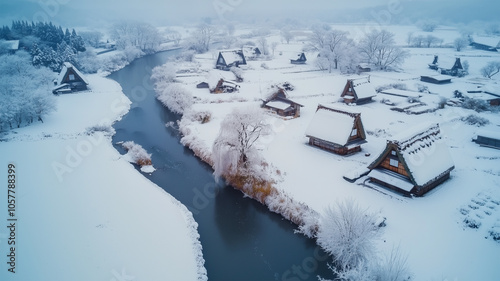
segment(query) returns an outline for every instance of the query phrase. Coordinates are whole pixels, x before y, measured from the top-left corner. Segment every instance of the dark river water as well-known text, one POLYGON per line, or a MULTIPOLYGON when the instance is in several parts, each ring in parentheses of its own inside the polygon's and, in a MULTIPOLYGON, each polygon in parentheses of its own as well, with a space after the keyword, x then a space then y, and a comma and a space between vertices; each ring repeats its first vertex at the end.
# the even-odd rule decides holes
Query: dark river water
POLYGON ((245 198, 241 192, 214 180, 211 167, 196 158, 192 152, 179 143, 180 135, 175 128, 164 126, 167 122, 179 120, 180 116, 172 113, 165 108, 156 100, 150 77, 152 68, 166 62, 169 57, 177 54, 179 49, 155 54, 138 59, 123 69, 113 73, 109 77, 119 83, 132 103, 130 112, 114 125, 117 134, 112 139, 117 150, 126 153, 115 142, 131 140, 143 146, 152 156, 153 165, 157 170, 151 175, 143 175, 186 205, 199 225, 198 229, 209 280, 317 280, 318 275, 328 278, 334 277, 327 267, 328 258, 325 253, 316 246, 315 241, 300 234, 294 234, 295 225, 284 219, 279 215, 271 212, 266 207, 251 199, 245 198))

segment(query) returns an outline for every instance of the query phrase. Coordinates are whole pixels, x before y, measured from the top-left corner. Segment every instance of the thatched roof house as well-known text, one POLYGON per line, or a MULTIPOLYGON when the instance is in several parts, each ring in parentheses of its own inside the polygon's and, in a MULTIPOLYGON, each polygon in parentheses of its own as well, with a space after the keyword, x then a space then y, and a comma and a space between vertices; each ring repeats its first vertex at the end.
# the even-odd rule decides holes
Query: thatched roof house
POLYGON ((447 146, 440 132, 440 126, 436 123, 426 123, 395 136, 393 140, 388 140, 385 148, 381 154, 367 167, 371 170, 368 177, 371 181, 408 196, 412 195, 421 196, 449 178, 451 170, 454 170, 454 164, 447 146))

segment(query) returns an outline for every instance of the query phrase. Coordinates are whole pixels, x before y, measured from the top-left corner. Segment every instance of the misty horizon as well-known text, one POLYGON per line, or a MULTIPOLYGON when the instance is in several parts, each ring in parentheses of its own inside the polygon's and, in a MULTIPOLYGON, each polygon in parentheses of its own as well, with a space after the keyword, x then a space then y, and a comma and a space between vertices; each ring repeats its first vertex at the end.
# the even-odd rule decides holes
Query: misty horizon
POLYGON ((45 1, 22 0, 14 2, 1 4, 0 14, 1 20, 0 24, 9 26, 15 20, 52 22, 57 25, 72 27, 78 26, 91 27, 100 27, 117 21, 128 20, 145 21, 157 26, 168 25, 183 25, 196 24, 202 21, 211 22, 229 22, 255 24, 282 21, 306 24, 316 21, 336 23, 364 23, 371 22, 381 24, 413 24, 420 20, 432 19, 441 24, 469 24, 475 22, 492 22, 497 20, 496 12, 500 9, 500 3, 487 0, 473 1, 469 0, 458 2, 449 0, 429 1, 395 0, 385 1, 379 0, 373 1, 361 0, 356 2, 319 0, 312 5, 304 5, 303 1, 287 1, 283 0, 273 1, 272 5, 261 0, 248 1, 244 0, 222 0, 208 1, 190 0, 173 4, 168 2, 152 0, 147 0, 139 2, 125 3, 113 0, 104 2, 92 0, 84 2, 78 2, 70 0, 51 0, 45 1))

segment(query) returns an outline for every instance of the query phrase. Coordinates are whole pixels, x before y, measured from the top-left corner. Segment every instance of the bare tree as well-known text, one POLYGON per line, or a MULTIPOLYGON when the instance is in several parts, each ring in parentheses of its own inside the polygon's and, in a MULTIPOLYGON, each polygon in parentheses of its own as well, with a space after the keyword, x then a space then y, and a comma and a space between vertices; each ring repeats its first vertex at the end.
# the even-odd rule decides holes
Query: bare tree
POLYGON ((496 62, 491 61, 493 62, 488 62, 487 65, 482 68, 481 69, 480 71, 483 76, 488 78, 491 79, 492 77, 500 72, 500 61, 494 61, 496 62))
POLYGON ((292 39, 293 41, 294 36, 292 32, 291 33, 291 28, 289 26, 285 26, 287 27, 282 28, 280 32, 281 36, 285 41, 288 45, 292 39))
POLYGON ((154 52, 157 46, 161 43, 162 39, 161 35, 155 27, 149 24, 144 22, 130 21, 123 21, 113 25, 110 31, 112 39, 116 40, 118 48, 124 49, 128 46, 132 46, 137 48, 147 53, 154 52))
POLYGON ((97 31, 82 31, 84 32, 79 32, 79 34, 84 41, 85 42, 91 46, 95 48, 97 48, 101 39, 102 39, 103 35, 101 32, 97 31))
POLYGON ((432 20, 423 20, 419 22, 418 21, 418 25, 420 29, 426 32, 432 32, 435 30, 438 25, 438 24, 436 21, 432 20))
POLYGON ((235 109, 225 117, 221 124, 220 132, 213 145, 212 150, 214 165, 214 175, 218 177, 222 175, 234 174, 240 169, 246 169, 250 167, 253 159, 258 158, 257 154, 256 143, 260 137, 269 133, 269 126, 265 121, 265 116, 260 108, 252 108, 239 108, 235 109))
POLYGON ((386 69, 389 67, 399 67, 409 55, 409 53, 401 48, 395 45, 394 34, 385 30, 377 31, 379 30, 374 30, 369 33, 358 43, 360 54, 363 60, 373 64, 381 69, 386 69))
POLYGON ((210 44, 211 44, 215 35, 216 31, 213 25, 206 23, 201 23, 198 27, 195 33, 195 36, 194 43, 190 48, 194 49, 196 52, 201 53, 207 52, 210 48, 210 44))
POLYGON ((268 43, 266 37, 262 36, 263 37, 259 37, 257 41, 257 44, 260 50, 263 55, 269 55, 269 48, 268 43))
POLYGON ((427 48, 429 48, 435 44, 437 44, 441 39, 436 37, 432 35, 427 35, 424 39, 425 43, 427 48))
POLYGON ((455 39, 453 45, 456 51, 460 52, 464 48, 469 44, 469 40, 467 38, 463 37, 460 37, 455 39))

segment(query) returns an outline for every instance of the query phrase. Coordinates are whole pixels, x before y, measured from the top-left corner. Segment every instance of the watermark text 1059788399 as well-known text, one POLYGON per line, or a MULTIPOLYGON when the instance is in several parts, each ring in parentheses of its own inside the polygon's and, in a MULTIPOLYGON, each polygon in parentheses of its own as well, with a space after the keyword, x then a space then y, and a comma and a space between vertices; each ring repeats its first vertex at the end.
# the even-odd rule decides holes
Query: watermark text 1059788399
POLYGON ((16 189, 17 183, 16 166, 10 162, 7 167, 7 211, 8 215, 6 223, 6 227, 8 231, 7 250, 7 262, 8 266, 7 270, 11 273, 16 273, 16 225, 17 221, 16 212, 16 189))

